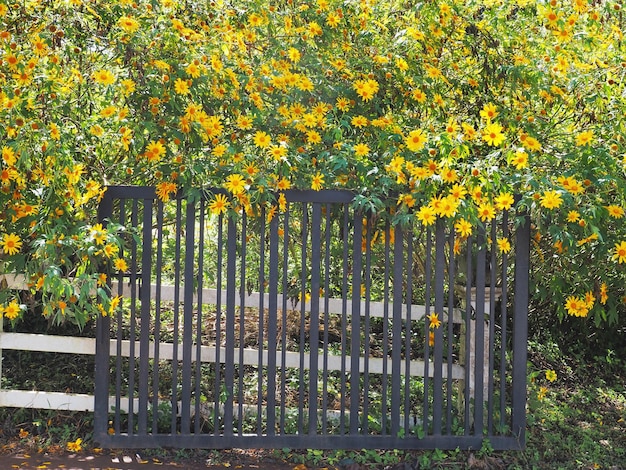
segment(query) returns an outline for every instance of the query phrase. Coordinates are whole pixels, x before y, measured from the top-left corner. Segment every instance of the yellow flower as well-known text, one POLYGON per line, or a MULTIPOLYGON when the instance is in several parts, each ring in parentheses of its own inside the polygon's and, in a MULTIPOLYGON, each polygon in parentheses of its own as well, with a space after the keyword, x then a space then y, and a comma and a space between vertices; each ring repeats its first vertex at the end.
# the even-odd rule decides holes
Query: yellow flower
POLYGON ((265 132, 261 131, 257 131, 255 134, 254 139, 254 143, 257 147, 262 148, 267 148, 271 143, 271 137, 265 132))
POLYGON ((455 170, 446 167, 442 169, 440 175, 443 181, 447 183, 454 183, 458 178, 458 176, 455 170))
POLYGON ((227 181, 224 183, 224 187, 234 195, 242 194, 245 190, 245 180, 243 176, 239 174, 232 174, 227 177, 227 181))
POLYGON ((4 316, 10 320, 15 320, 19 315, 21 311, 21 306, 14 300, 13 300, 5 307, 4 308, 3 312, 4 316))
POLYGON ((117 110, 115 106, 108 106, 106 107, 100 111, 100 116, 104 118, 109 118, 116 114, 117 110))
POLYGON ((279 209, 281 212, 285 212, 287 208, 287 201, 285 196, 284 193, 281 192, 278 199, 278 205, 279 209))
POLYGON ((540 401, 542 401, 545 397, 548 391, 548 388, 544 386, 541 386, 537 394, 537 399, 540 401))
POLYGON ((624 241, 619 242, 621 243, 616 243, 615 246, 614 251, 615 249, 615 254, 613 255, 612 260, 617 260, 619 264, 626 262, 626 242, 624 241))
POLYGON ((450 196, 458 200, 463 199, 467 193, 467 189, 461 184, 455 184, 450 190, 450 196))
POLYGON ((561 197, 560 193, 554 190, 548 190, 550 191, 545 191, 542 197, 540 202, 541 206, 547 209, 552 209, 560 207, 563 201, 561 197))
POLYGON ((398 198, 397 205, 401 205, 403 204, 410 208, 414 206, 416 201, 414 197, 410 194, 401 194, 398 198))
POLYGON ((509 253, 511 250, 511 246, 510 242, 508 238, 504 237, 505 238, 498 238, 497 241, 498 248, 504 253, 509 253))
POLYGON ((607 283, 603 282, 600 287, 600 304, 605 305, 608 299, 608 288, 607 283))
POLYGON ((116 82, 116 77, 110 70, 102 69, 95 72, 92 77, 96 83, 104 85, 111 85, 116 82))
POLYGON ((424 103, 426 100, 426 94, 420 89, 414 89, 411 93, 412 98, 420 103, 424 103))
POLYGON ((607 211, 608 209, 609 216, 618 219, 622 218, 624 215, 624 210, 622 207, 615 205, 606 206, 607 211))
POLYGON ((117 258, 114 262, 114 266, 117 271, 121 272, 125 272, 128 270, 128 266, 126 262, 123 258, 117 258))
POLYGON ((6 165, 11 166, 15 165, 17 159, 16 155, 14 151, 11 147, 4 146, 2 149, 2 158, 4 162, 6 165))
POLYGON ((159 141, 151 141, 147 146, 145 151, 145 155, 149 162, 158 161, 165 155, 166 151, 165 146, 159 141))
POLYGON ((514 201, 513 194, 506 192, 501 192, 494 200, 496 209, 501 210, 508 210, 513 205, 514 201))
POLYGON ((327 17, 326 20, 326 24, 332 28, 334 28, 338 26, 341 20, 341 18, 338 14, 334 12, 330 12, 327 17))
POLYGON ((568 314, 572 316, 581 317, 586 317, 589 311, 587 304, 584 299, 574 296, 570 296, 566 299, 565 306, 568 314))
POLYGON ((447 196, 438 201, 438 206, 436 212, 438 216, 449 218, 454 217, 458 208, 459 204, 458 200, 451 196, 447 196))
POLYGON ((228 200, 226 196, 222 194, 217 194, 211 202, 210 201, 209 208, 212 214, 218 215, 226 213, 228 208, 229 204, 228 200))
POLYGON ((417 129, 410 132, 408 136, 404 139, 408 149, 414 152, 420 151, 425 145, 427 141, 427 137, 421 129, 417 129))
POLYGON ((551 382, 553 382, 557 379, 557 375, 555 371, 553 370, 547 370, 545 373, 546 379, 551 382))
POLYGON ((324 176, 319 172, 313 176, 311 185, 311 189, 317 191, 321 189, 324 183, 324 176))
POLYGON ((11 233, 12 234, 5 234, 0 244, 2 247, 4 253, 8 255, 13 255, 17 254, 20 250, 22 246, 22 242, 19 237, 15 234, 11 233))
POLYGON ((291 183, 288 179, 283 177, 276 182, 276 187, 277 189, 282 191, 290 188, 291 187, 291 183))
POLYGON ((359 157, 367 156, 370 150, 367 144, 359 143, 354 146, 354 151, 356 156, 359 157))
POLYGON ((488 202, 484 202, 479 205, 478 210, 478 216, 481 221, 485 222, 491 220, 495 217, 495 208, 488 202))
POLYGON ((377 81, 372 79, 366 80, 357 80, 353 86, 356 91, 356 93, 360 96, 362 100, 366 102, 373 98, 373 97, 377 92, 379 88, 379 85, 377 81))
POLYGON ((180 78, 177 78, 174 83, 174 89, 176 93, 182 95, 186 95, 190 93, 190 89, 189 82, 180 78))
POLYGON ((571 223, 579 222, 577 221, 580 219, 580 215, 578 211, 572 210, 570 210, 567 215, 567 221, 571 223))
POLYGON ((118 21, 118 25, 125 31, 129 33, 133 33, 137 31, 139 28, 139 22, 133 18, 131 17, 126 16, 122 16, 118 21))
POLYGON ((488 104, 485 104, 480 112, 480 116, 487 121, 490 121, 494 119, 494 118, 498 116, 497 108, 496 108, 495 104, 491 103, 486 103, 488 104))
POLYGON ((369 122, 367 118, 361 115, 357 115, 352 118, 351 121, 352 126, 359 128, 361 128, 367 126, 369 122))
POLYGON ((171 195, 176 193, 177 189, 176 183, 172 182, 164 181, 166 182, 161 182, 156 185, 156 193, 158 197, 161 201, 165 202, 169 201, 171 195))
POLYGON ((482 135, 483 140, 492 146, 498 146, 505 140, 505 136, 502 131, 504 130, 501 125, 497 123, 490 123, 484 128, 482 135))
POLYGON ((519 170, 524 168, 528 166, 528 154, 522 150, 518 150, 514 155, 511 160, 511 164, 517 169, 519 170))
POLYGON ((434 224, 436 217, 436 213, 434 209, 428 205, 423 205, 419 210, 416 216, 419 221, 426 226, 434 224))
POLYGON ((321 136, 318 132, 314 130, 311 130, 307 132, 307 143, 314 144, 320 143, 322 139, 321 136))
POLYGON ((461 217, 455 224, 455 229, 460 236, 463 237, 467 237, 471 235, 472 233, 473 227, 472 229, 472 224, 465 219, 461 217))
POLYGON ((427 317, 429 321, 429 328, 433 329, 438 328, 441 326, 441 322, 438 317, 438 313, 433 313, 427 316, 427 317))
POLYGON ((584 131, 580 133, 576 136, 576 145, 579 146, 583 146, 588 145, 592 142, 593 138, 593 132, 594 131, 590 130, 588 131, 584 131))
POLYGON ((71 441, 67 443, 67 449, 71 452, 80 452, 82 449, 82 440, 83 439, 79 438, 75 440, 77 441, 71 441))
POLYGON ((236 126, 240 129, 244 130, 248 130, 252 128, 253 123, 253 119, 250 117, 246 115, 241 115, 237 117, 236 122, 236 126))
POLYGON ((120 81, 120 83, 122 87, 122 93, 126 96, 128 96, 135 91, 136 87, 136 86, 135 82, 131 79, 124 79, 120 81))
POLYGON ((584 192, 584 186, 574 178, 570 176, 567 177, 561 176, 556 179, 563 187, 565 189, 569 192, 573 194, 580 194, 584 192))

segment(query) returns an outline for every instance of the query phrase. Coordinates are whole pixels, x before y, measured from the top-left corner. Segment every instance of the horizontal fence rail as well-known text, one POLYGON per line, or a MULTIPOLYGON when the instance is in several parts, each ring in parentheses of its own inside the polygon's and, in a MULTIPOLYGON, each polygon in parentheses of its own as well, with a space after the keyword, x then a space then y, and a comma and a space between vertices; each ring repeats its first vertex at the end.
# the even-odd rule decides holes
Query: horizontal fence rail
POLYGON ((165 203, 157 199, 153 188, 109 187, 103 199, 99 213, 102 222, 123 225, 126 236, 121 255, 128 261, 129 271, 112 275, 111 294, 121 296, 121 305, 114 316, 98 318, 96 350, 95 437, 100 446, 135 447, 165 446, 219 448, 231 447, 306 448, 479 448, 487 437, 494 448, 520 448, 524 444, 529 223, 515 225, 508 213, 462 241, 441 221, 433 228, 399 224, 353 209, 353 195, 345 191, 284 191, 285 206, 261 205, 250 213, 211 214, 212 190, 192 200, 181 197, 165 203), (497 252, 493 241, 502 237, 510 238, 513 249, 510 254, 497 252))

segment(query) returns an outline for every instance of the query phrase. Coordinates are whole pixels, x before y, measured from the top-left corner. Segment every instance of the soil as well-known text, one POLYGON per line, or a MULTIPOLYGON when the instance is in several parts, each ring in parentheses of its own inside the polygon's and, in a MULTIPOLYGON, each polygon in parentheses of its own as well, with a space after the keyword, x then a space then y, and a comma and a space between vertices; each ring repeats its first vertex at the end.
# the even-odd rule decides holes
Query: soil
POLYGON ((252 470, 306 470, 311 468, 300 464, 289 463, 281 460, 272 455, 267 451, 236 451, 232 450, 222 451, 214 451, 208 454, 195 453, 191 455, 178 455, 163 457, 144 456, 136 451, 109 451, 99 450, 95 452, 40 454, 29 454, 21 452, 10 454, 0 455, 0 469, 51 470, 55 469, 70 470, 175 470, 225 469, 252 470))

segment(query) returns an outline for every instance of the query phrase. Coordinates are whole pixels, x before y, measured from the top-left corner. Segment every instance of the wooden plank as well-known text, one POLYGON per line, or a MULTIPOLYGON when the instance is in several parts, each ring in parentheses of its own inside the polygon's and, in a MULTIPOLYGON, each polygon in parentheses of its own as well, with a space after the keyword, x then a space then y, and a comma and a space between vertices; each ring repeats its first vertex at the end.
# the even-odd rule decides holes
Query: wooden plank
MULTIPOLYGON (((73 394, 57 392, 14 390, 0 390, 0 407, 12 407, 17 408, 83 412, 94 412, 94 396, 87 394, 73 394)), ((242 404, 241 408, 245 417, 257 415, 258 411, 257 405, 242 404)), ((213 416, 213 406, 202 403, 200 407, 200 413, 204 416, 209 417, 213 416)), ((341 410, 327 410, 326 419, 339 421, 341 416, 341 410)), ((120 409, 121 413, 128 413, 130 398, 121 396, 120 409)), ((233 408, 234 418, 239 419, 239 404, 234 404, 233 408)), ((115 406, 115 397, 110 397, 109 402, 109 410, 115 406)), ((224 413, 224 408, 221 404, 217 412, 221 417, 224 413)), ((267 407, 263 406, 261 414, 265 417, 267 413, 267 407)), ((195 416, 195 405, 190 410, 191 416, 195 416)), ((179 416, 182 404, 178 402, 177 411, 179 416)), ((137 409, 138 399, 134 399, 135 405, 133 409, 137 409)), ((287 409, 287 413, 298 411, 295 409, 287 409)), ((168 399, 159 401, 163 403, 170 403, 168 399)), ((305 408, 302 412, 309 414, 309 409, 305 408)), ((276 407, 276 413, 280 413, 280 408, 276 407)), ((321 418, 322 412, 318 411, 317 415, 321 418)), ((400 419, 402 424, 404 419, 400 419)))
MULTIPOLYGON (((95 355, 95 338, 83 338, 22 333, 5 333, 0 333, 0 349, 7 349, 31 351, 95 355)), ((258 366, 258 350, 253 348, 244 348, 243 353, 243 365, 258 366)), ((213 346, 201 346, 201 363, 215 363, 217 348, 213 346)), ((159 358, 165 360, 171 360, 174 356, 174 349, 172 343, 159 343, 159 358)), ((382 374, 384 358, 376 358, 370 357, 368 364, 369 373, 382 374)), ((300 352, 286 351, 286 367, 295 368, 300 367, 300 352)), ((342 371, 341 356, 333 355, 327 355, 328 371, 342 371)), ((424 361, 410 361, 410 376, 424 376, 424 361)), ((453 364, 452 379, 464 379, 464 369, 459 365, 453 364)), ((130 357, 130 341, 123 340, 121 346, 121 353, 123 357, 130 357)), ((345 371, 350 372, 351 368, 351 356, 345 356, 345 371)), ((311 354, 304 353, 305 369, 308 369, 311 361, 311 354)), ((226 355, 226 348, 222 347, 219 354, 220 362, 224 363, 226 355)), ((149 357, 154 358, 154 342, 149 343, 149 357)), ((266 365, 268 361, 268 352, 263 350, 262 359, 262 364, 266 365)), ((365 357, 359 357, 359 370, 364 370, 365 357)), ((282 359, 282 350, 277 350, 276 355, 278 363, 282 359)), ((432 361, 429 365, 429 377, 435 372, 432 361)), ((178 357, 182 357, 183 345, 178 345, 178 357)), ((118 340, 111 340, 111 347, 114 351, 118 340)), ((387 358, 387 370, 391 370, 391 358, 387 358)), ((447 377, 447 366, 444 362, 443 378, 447 377)), ((318 359, 321 364, 324 359, 323 354, 319 354, 318 359)))
MULTIPOLYGON (((59 392, 33 391, 23 390, 0 390, 0 407, 9 407, 33 409, 59 410, 66 411, 79 411, 94 412, 94 395, 86 394, 75 394, 59 392)), ((121 397, 121 403, 120 407, 122 411, 127 413, 129 408, 129 397, 121 397)), ((115 406, 115 397, 109 398, 109 409, 115 406)), ((134 409, 137 409, 136 400, 134 409)))
POLYGON ((61 410, 74 411, 94 411, 94 396, 83 394, 72 394, 56 392, 35 391, 13 390, 0 390, 0 407, 10 407, 36 409, 61 410))
MULTIPOLYGON (((383 318, 385 309, 384 302, 369 301, 369 317, 383 318)), ((342 315, 344 300, 337 298, 328 298, 328 314, 342 315)), ((202 289, 203 305, 217 305, 218 289, 202 289)), ((177 287, 169 285, 161 285, 161 301, 174 302, 177 287)), ((261 304, 261 294, 253 292, 244 296, 243 304, 247 307, 256 307, 261 304)), ((417 321, 423 318, 427 312, 424 305, 411 304, 411 320, 417 321)), ((459 324, 463 322, 461 309, 453 309, 453 322, 459 324)), ((300 311, 299 303, 287 297, 287 304, 293 309, 300 311)), ((131 287, 127 284, 123 284, 122 295, 126 297, 131 297, 131 287)), ((359 312, 364 315, 367 303, 361 299, 359 312)), ((150 290, 151 298, 155 300, 156 285, 151 283, 150 290)), ((352 302, 349 298, 346 303, 346 312, 352 312, 352 302)), ((402 319, 407 320, 407 306, 403 304, 402 313, 402 319)), ((269 294, 263 294, 263 305, 269 305, 269 294)), ((280 293, 277 297, 277 304, 282 306, 284 298, 280 293)), ((321 312, 327 299, 320 297, 319 302, 321 312)), ((241 297, 236 295, 235 305, 242 306, 241 297)), ((447 313, 445 309, 439 320, 447 321, 447 313)), ((225 305, 226 296, 224 289, 221 293, 222 304, 225 305)), ((311 302, 305 302, 305 311, 310 312, 311 302)), ((118 292, 118 283, 114 282, 112 288, 112 292, 118 292)), ((394 303, 387 303, 387 311, 392 311, 394 303)), ((183 298, 183 288, 179 287, 179 298, 183 298)), ((193 301, 197 303, 197 295, 194 295, 193 301)))
MULTIPOLYGON (((17 274, 3 274, 0 278, 6 280, 9 289, 24 290, 28 289, 24 276, 17 274)), ((217 305, 218 289, 202 289, 203 305, 217 305)), ((370 301, 369 306, 370 317, 383 318, 386 305, 382 302, 370 301)), ((328 298, 328 314, 342 315, 343 300, 336 298, 328 298)), ((161 285, 161 300, 174 302, 177 287, 169 285, 161 285)), ((411 304, 411 319, 417 321, 423 318, 427 312, 424 305, 411 304)), ((245 306, 252 307, 260 305, 261 293, 252 292, 247 294, 243 301, 245 306)), ((463 322, 461 309, 453 309, 453 322, 459 324, 463 322)), ((122 289, 122 296, 131 297, 131 290, 128 284, 124 283, 122 289)), ((294 309, 300 309, 298 302, 288 298, 286 303, 294 309)), ((156 293, 156 284, 150 284, 151 299, 155 299, 156 293)), ((366 302, 362 299, 359 310, 364 316, 366 302)), ((269 294, 263 294, 263 305, 269 305, 269 294)), ((407 305, 402 308, 402 319, 407 320, 407 305)), ((112 284, 112 292, 118 293, 118 284, 116 280, 112 284)), ((348 312, 352 312, 352 301, 348 299, 346 308, 348 312)), ((283 295, 277 295, 278 306, 283 304, 283 295)), ((327 305, 325 297, 320 297, 319 306, 327 305)), ((440 319, 445 322, 447 318, 447 313, 444 309, 440 319)), ((237 295, 235 302, 236 306, 241 306, 241 297, 237 295)), ((310 311, 311 306, 310 302, 305 302, 305 310, 310 311)), ((183 299, 183 287, 179 287, 179 298, 183 299)), ((388 311, 392 311, 394 305, 390 302, 387 306, 388 311)), ((226 298, 225 291, 222 291, 221 296, 223 302, 226 298)), ((194 295, 193 301, 197 303, 197 295, 194 295)))
POLYGON ((72 354, 95 355, 95 338, 87 338, 68 336, 63 336, 40 334, 2 332, 0 335, 0 349, 46 352, 55 352, 72 354))

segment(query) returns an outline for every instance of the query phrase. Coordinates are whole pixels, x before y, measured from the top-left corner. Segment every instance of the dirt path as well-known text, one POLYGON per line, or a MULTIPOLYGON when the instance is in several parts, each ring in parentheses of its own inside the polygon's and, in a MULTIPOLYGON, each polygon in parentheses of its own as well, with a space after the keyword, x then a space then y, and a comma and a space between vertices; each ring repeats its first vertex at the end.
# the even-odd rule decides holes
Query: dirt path
POLYGON ((242 470, 306 470, 310 467, 284 462, 264 454, 246 453, 226 451, 221 455, 208 458, 193 457, 185 458, 167 458, 145 457, 131 451, 109 453, 105 452, 51 455, 41 454, 32 455, 28 454, 0 455, 0 469, 51 470, 59 469, 64 470, 150 470, 154 469, 165 470, 235 469, 242 470))

